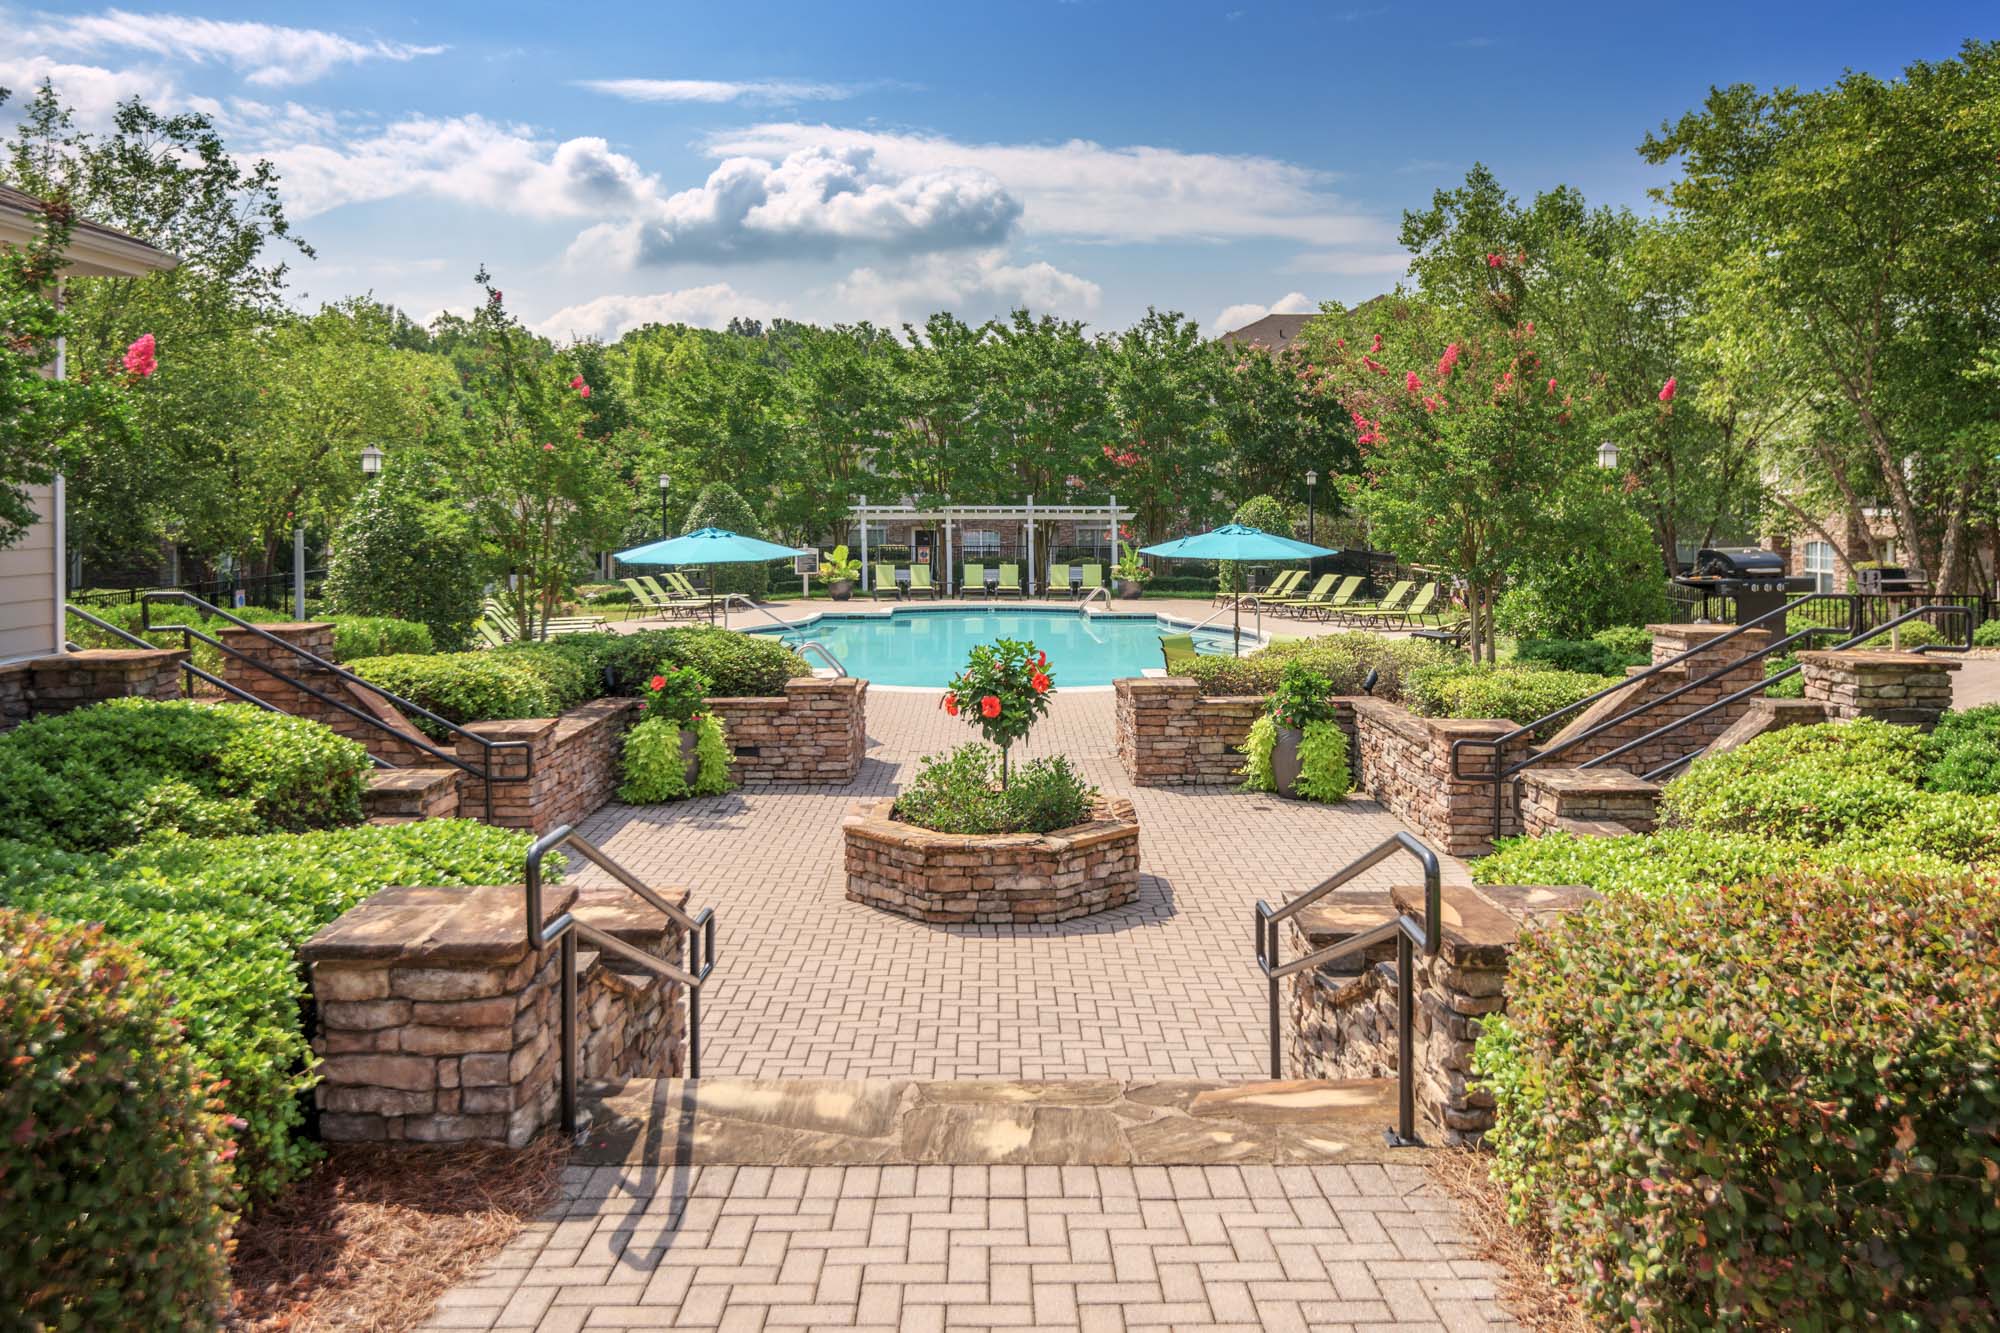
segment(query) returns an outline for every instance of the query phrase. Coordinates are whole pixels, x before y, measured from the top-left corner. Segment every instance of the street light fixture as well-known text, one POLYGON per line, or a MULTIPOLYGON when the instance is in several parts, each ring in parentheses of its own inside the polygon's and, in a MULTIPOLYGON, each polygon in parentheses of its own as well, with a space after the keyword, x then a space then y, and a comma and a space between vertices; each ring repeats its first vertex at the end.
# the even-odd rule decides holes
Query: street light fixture
POLYGON ((1309 515, 1307 540, 1317 545, 1316 522, 1316 487, 1319 476, 1316 469, 1308 468, 1305 478, 1308 489, 1308 503, 1309 515))
POLYGON ((360 457, 361 467, 365 476, 373 477, 381 472, 386 455, 383 450, 371 443, 361 451, 360 457))
POLYGON ((1606 440, 1599 445, 1597 453, 1597 461, 1600 468, 1612 469, 1617 467, 1619 459, 1619 447, 1615 442, 1606 440))
POLYGON ((660 534, 663 539, 669 535, 669 520, 668 513, 671 478, 669 472, 663 471, 658 474, 658 483, 660 498, 660 534))

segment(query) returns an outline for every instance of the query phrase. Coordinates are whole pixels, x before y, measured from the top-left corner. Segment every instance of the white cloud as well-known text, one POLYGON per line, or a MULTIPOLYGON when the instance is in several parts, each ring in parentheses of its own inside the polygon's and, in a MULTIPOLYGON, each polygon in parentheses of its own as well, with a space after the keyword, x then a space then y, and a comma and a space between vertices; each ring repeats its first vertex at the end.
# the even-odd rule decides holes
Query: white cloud
POLYGON ((842 319, 866 319, 889 327, 946 309, 975 322, 1023 306, 1042 312, 1078 318, 1098 308, 1102 293, 1098 284, 1042 261, 1012 265, 998 249, 973 254, 921 256, 894 267, 861 267, 836 284, 831 294, 842 319))
POLYGON ((809 149, 868 152, 878 171, 903 177, 948 170, 973 170, 992 178, 1023 205, 1022 226, 1029 233, 1108 242, 1283 238, 1323 247, 1392 242, 1396 230, 1383 220, 1355 211, 1330 191, 1330 175, 1267 156, 1198 153, 1148 146, 1113 148, 1078 139, 1058 144, 967 144, 939 136, 791 123, 769 123, 710 136, 703 145, 714 156, 775 160, 809 149))
POLYGON ((631 101, 718 104, 735 102, 772 103, 845 100, 865 90, 864 86, 819 82, 780 80, 729 81, 684 79, 618 78, 579 81, 578 86, 631 101))
POLYGON ((71 108, 80 127, 95 129, 109 124, 118 102, 136 95, 155 108, 181 103, 181 99, 172 80, 158 73, 107 69, 92 65, 67 63, 45 55, 18 56, 0 52, 0 86, 13 90, 14 95, 0 112, 11 118, 44 79, 51 81, 64 103, 71 108))
POLYGON ((611 294, 562 308, 534 326, 539 332, 556 339, 598 338, 608 341, 647 323, 678 323, 709 328, 722 328, 737 315, 762 320, 787 313, 785 305, 742 293, 726 282, 646 294, 611 294))
POLYGON ((18 41, 74 51, 135 50, 160 58, 200 63, 219 62, 238 70, 252 85, 275 86, 308 82, 321 78, 338 66, 374 60, 406 61, 444 51, 444 46, 422 46, 376 40, 357 40, 322 30, 113 9, 98 15, 42 16, 40 22, 15 35, 18 41))
POLYGON ((806 147, 774 163, 751 156, 723 160, 702 185, 659 199, 646 199, 630 218, 588 228, 571 247, 572 262, 632 267, 691 262, 723 262, 827 254, 854 247, 913 253, 993 244, 1007 236, 1022 208, 996 181, 978 170, 950 166, 913 172, 883 171, 867 149, 806 147))
POLYGON ((1242 303, 1229 306, 1221 311, 1209 327, 1216 334, 1233 331, 1272 314, 1312 313, 1318 309, 1318 305, 1300 292, 1293 291, 1267 306, 1253 303, 1242 303))

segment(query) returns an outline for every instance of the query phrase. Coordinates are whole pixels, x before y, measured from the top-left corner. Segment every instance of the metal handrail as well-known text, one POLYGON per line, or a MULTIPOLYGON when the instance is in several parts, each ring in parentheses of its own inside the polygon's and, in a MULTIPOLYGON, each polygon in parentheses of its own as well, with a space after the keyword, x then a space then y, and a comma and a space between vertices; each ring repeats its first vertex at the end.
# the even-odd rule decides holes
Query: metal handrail
POLYGON ((660 895, 566 824, 535 840, 526 856, 523 875, 527 936, 531 946, 538 949, 559 941, 560 963, 560 1034, 561 1124, 565 1134, 576 1134, 578 1105, 577 938, 582 937, 594 945, 685 987, 689 1005, 689 1078, 701 1077, 701 989, 715 966, 715 914, 711 907, 692 915, 660 895), (549 853, 565 846, 575 850, 682 929, 682 952, 680 965, 662 960, 580 920, 569 910, 544 926, 542 919, 543 861, 549 853))
POLYGON ((1398 1052, 1398 1125, 1385 1136, 1392 1146, 1423 1146, 1415 1130, 1414 1079, 1414 944, 1421 944, 1427 957, 1436 957, 1442 945, 1441 865, 1435 852, 1411 834, 1400 831, 1325 880, 1275 909, 1260 899, 1254 907, 1253 928, 1257 964, 1267 977, 1270 1069, 1273 1080, 1283 1076, 1280 1028, 1280 982, 1285 978, 1343 956, 1368 949, 1393 937, 1397 944, 1398 1052), (1424 872, 1425 909, 1422 921, 1404 912, 1377 928, 1321 948, 1288 963, 1282 962, 1278 926, 1400 850, 1417 858, 1424 872))
MULTIPOLYGON (((469 730, 330 661, 182 590, 153 590, 140 598, 142 629, 181 633, 185 642, 200 640, 226 655, 262 671, 290 687, 385 734, 391 738, 482 781, 486 822, 492 821, 496 750, 522 750, 532 768, 532 748, 526 740, 496 741, 469 730), (331 696, 265 662, 189 625, 152 625, 149 607, 156 601, 183 601, 289 652, 317 668, 380 697, 404 712, 426 718, 454 735, 475 741, 483 750, 484 764, 475 765, 431 744, 421 733, 398 731, 373 714, 331 696)), ((185 673, 213 678, 192 664, 192 652, 183 666, 185 673)), ((510 781, 525 781, 532 775, 525 769, 521 777, 510 781)), ((395 767, 384 760, 381 766, 395 767)))
POLYGON ((1245 593, 1239 595, 1235 600, 1214 611, 1187 631, 1191 635, 1206 627, 1226 612, 1234 612, 1244 603, 1251 604, 1255 614, 1255 635, 1261 645, 1264 638, 1261 615, 1261 599, 1257 594, 1245 593))
POLYGON ((1106 612, 1115 610, 1109 589, 1101 585, 1087 591, 1078 604, 1077 608, 1080 615, 1086 614, 1093 599, 1101 596, 1105 603, 1106 612))
POLYGON ((787 630, 795 630, 799 627, 778 617, 767 608, 753 601, 746 594, 732 592, 723 595, 719 600, 726 613, 734 603, 740 602, 745 609, 762 614, 774 624, 787 630))
POLYGON ((802 655, 808 652, 816 652, 839 677, 845 678, 849 674, 840 659, 827 646, 815 639, 807 639, 791 645, 792 649, 802 655))

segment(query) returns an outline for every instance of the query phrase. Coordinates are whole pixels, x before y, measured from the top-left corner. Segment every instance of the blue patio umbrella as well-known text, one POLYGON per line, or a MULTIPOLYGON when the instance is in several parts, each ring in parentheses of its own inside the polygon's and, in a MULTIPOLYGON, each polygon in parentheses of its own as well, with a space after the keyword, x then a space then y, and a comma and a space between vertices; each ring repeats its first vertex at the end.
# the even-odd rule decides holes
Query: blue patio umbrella
MULTIPOLYGON (((704 565, 709 567, 711 589, 715 587, 714 565, 730 563, 756 563, 808 553, 807 548, 793 548, 713 527, 707 527, 676 537, 657 541, 615 553, 613 559, 629 564, 704 565)), ((711 620, 715 613, 711 601, 711 620)))
POLYGON ((1199 559, 1237 562, 1235 573, 1238 583, 1231 602, 1235 610, 1234 649, 1240 656, 1240 564, 1246 561, 1304 559, 1339 553, 1334 550, 1276 535, 1246 525, 1231 523, 1207 532, 1143 548, 1138 553, 1165 559, 1199 559))

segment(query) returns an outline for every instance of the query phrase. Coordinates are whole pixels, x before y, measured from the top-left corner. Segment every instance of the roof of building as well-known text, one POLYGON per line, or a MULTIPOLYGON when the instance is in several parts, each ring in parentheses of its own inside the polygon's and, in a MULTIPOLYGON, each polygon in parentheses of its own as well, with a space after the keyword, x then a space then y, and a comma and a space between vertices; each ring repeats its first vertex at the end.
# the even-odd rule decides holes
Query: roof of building
POLYGON ((1221 334, 1221 341, 1233 344, 1243 344, 1264 347, 1272 351, 1281 351, 1293 341, 1308 322, 1320 312, 1316 311, 1270 314, 1238 329, 1221 334))
MULTIPOLYGON (((73 276, 133 276, 176 267, 178 258, 118 229, 78 218, 73 222, 63 273, 73 276)), ((44 203, 35 196, 7 186, 0 186, 0 245, 25 245, 40 231, 44 203)))

